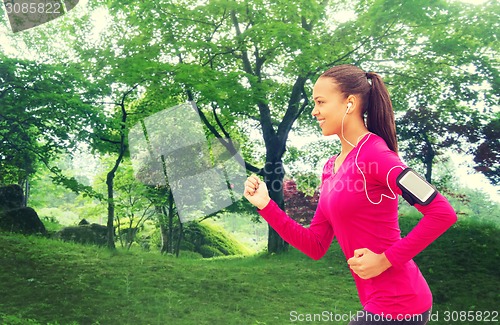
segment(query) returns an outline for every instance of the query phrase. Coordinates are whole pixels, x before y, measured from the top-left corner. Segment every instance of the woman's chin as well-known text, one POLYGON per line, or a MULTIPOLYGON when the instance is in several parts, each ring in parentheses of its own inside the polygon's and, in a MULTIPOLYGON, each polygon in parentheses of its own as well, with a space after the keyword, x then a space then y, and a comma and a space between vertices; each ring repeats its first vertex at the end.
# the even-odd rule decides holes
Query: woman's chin
POLYGON ((335 134, 327 130, 323 129, 322 130, 322 135, 325 136, 329 136, 335 134))

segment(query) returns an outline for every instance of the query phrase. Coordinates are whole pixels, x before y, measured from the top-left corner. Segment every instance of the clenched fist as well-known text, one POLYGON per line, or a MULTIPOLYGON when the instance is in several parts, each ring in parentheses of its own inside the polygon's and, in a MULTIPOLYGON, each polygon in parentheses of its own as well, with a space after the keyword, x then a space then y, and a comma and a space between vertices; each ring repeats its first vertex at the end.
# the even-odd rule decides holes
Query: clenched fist
POLYGON ((377 276, 392 266, 389 260, 386 258, 385 253, 377 254, 367 248, 360 249, 356 249, 354 252, 354 256, 347 261, 351 269, 355 273, 362 279, 369 279, 377 276))
POLYGON ((248 201, 259 209, 266 207, 270 200, 267 187, 265 182, 261 181, 260 178, 255 175, 250 175, 247 179, 244 184, 245 188, 243 195, 248 201))

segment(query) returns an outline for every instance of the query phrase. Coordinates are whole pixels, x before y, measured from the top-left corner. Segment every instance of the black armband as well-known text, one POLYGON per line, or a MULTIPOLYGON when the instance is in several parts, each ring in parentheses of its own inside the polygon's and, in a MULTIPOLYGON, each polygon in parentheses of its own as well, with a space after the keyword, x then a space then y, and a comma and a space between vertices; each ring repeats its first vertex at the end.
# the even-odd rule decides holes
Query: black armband
POLYGON ((412 206, 416 203, 423 205, 429 205, 436 196, 438 192, 435 187, 418 174, 411 168, 407 168, 397 176, 396 183, 402 191, 402 195, 405 200, 412 206))

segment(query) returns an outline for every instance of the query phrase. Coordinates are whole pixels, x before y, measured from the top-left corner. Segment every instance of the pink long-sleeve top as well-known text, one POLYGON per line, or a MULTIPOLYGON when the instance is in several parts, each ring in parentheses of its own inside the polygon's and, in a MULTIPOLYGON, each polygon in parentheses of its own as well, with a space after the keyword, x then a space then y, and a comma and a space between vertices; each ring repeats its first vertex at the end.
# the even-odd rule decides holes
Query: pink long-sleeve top
POLYGON ((271 200, 268 205, 259 211, 260 215, 278 232, 283 239, 313 259, 319 259, 324 256, 335 236, 347 260, 353 256, 356 249, 367 248, 378 254, 384 253, 392 266, 377 277, 364 280, 351 271, 355 281, 360 301, 364 309, 375 314, 390 315, 395 318, 399 315, 420 314, 432 307, 432 295, 428 286, 418 267, 412 259, 456 222, 456 213, 446 199, 439 193, 429 205, 414 205, 424 216, 406 237, 401 238, 398 220, 398 204, 397 195, 401 195, 401 190, 396 184, 396 177, 406 168, 397 154, 389 149, 383 139, 373 133, 364 136, 356 147, 350 151, 338 171, 334 172, 335 156, 328 160, 323 169, 321 191, 317 209, 309 227, 304 227, 290 218, 271 200))

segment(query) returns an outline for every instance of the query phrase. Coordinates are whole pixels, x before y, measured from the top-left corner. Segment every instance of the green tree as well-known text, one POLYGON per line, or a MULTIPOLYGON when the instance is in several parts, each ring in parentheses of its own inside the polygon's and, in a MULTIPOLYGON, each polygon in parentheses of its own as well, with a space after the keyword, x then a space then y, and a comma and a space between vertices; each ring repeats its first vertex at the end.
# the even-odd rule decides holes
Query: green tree
MULTIPOLYGON (((295 124, 306 131, 311 129, 310 108, 309 101, 311 84, 321 72, 336 64, 353 63, 365 69, 383 73, 391 89, 396 109, 400 111, 423 108, 433 111, 446 111, 440 118, 451 116, 460 122, 462 141, 475 141, 485 134, 464 133, 470 123, 489 116, 488 112, 473 115, 464 107, 483 102, 498 105, 498 74, 495 58, 499 52, 496 34, 498 4, 491 2, 479 8, 453 2, 436 1, 431 4, 422 0, 400 2, 388 0, 334 2, 305 0, 295 2, 262 0, 241 2, 222 0, 201 3, 190 0, 135 2, 94 1, 91 6, 106 5, 111 15, 108 26, 97 43, 83 36, 90 25, 80 18, 73 21, 81 30, 62 25, 62 34, 74 36, 61 38, 73 47, 74 62, 79 62, 85 76, 101 91, 100 99, 110 88, 120 104, 101 131, 93 126, 88 138, 96 140, 94 148, 106 152, 97 142, 119 145, 117 165, 123 156, 127 126, 167 106, 143 105, 143 110, 126 111, 128 120, 124 121, 124 108, 139 97, 143 102, 162 103, 195 100, 200 108, 200 115, 212 136, 243 140, 251 129, 259 130, 265 149, 264 158, 251 154, 245 156, 247 169, 263 176, 274 200, 283 207, 282 181, 284 176, 283 159, 289 134, 295 124), (342 23, 334 17, 343 10, 349 19, 342 23), (125 101, 123 95, 132 89, 135 95, 125 101)), ((286 243, 270 228, 268 244, 269 251, 278 252, 286 249, 286 243)), ((428 135, 431 143, 447 143, 430 128, 428 135)), ((41 43, 48 52, 50 42, 46 36, 41 43)), ((408 143, 416 138, 408 132, 408 143)), ((113 200, 108 187, 108 203, 113 200)), ((450 133, 449 125, 443 125, 443 129, 450 133)), ((231 149, 232 140, 224 142, 231 149)), ((70 89, 87 89, 73 85, 70 89)), ((403 118, 397 124, 405 126, 403 118)))
POLYGON ((428 182, 432 181, 433 169, 435 158, 441 154, 444 149, 452 148, 461 153, 467 153, 469 150, 462 150, 463 147, 468 148, 467 143, 476 143, 479 139, 481 135, 481 121, 480 114, 475 110, 455 106, 449 107, 444 107, 442 106, 437 109, 432 109, 428 107, 421 107, 417 109, 409 108, 398 121, 399 134, 405 143, 405 154, 406 158, 420 162, 424 167, 425 177, 428 182))
POLYGON ((116 208, 116 225, 118 236, 121 246, 130 249, 131 245, 136 241, 136 237, 139 231, 144 228, 145 222, 152 219, 155 213, 153 203, 149 198, 149 190, 147 186, 138 181, 134 176, 132 167, 129 161, 122 163, 121 173, 117 175, 114 190, 116 194, 115 204, 116 208))
MULTIPOLYGON (((456 2, 437 10, 433 5, 419 12, 430 17, 426 23, 402 31, 401 41, 407 44, 405 50, 385 52, 385 56, 391 59, 384 65, 383 70, 391 87, 394 106, 397 111, 397 124, 398 132, 406 158, 420 162, 428 181, 432 181, 433 167, 436 160, 447 148, 463 154, 471 154, 477 151, 479 143, 489 138, 485 127, 492 118, 492 112, 497 109, 500 93, 498 63, 498 35, 493 31, 497 29, 500 7, 498 3, 491 1, 479 7, 456 2)), ((417 11, 413 11, 416 15, 414 22, 424 21, 417 11)))
POLYGON ((491 183, 498 186, 500 179, 500 113, 497 112, 495 117, 487 124, 483 127, 482 132, 484 135, 484 140, 476 149, 474 160, 476 163, 475 169, 481 172, 490 179, 491 183))
POLYGON ((108 234, 107 235, 107 246, 111 249, 115 249, 114 229, 115 213, 116 206, 114 197, 115 193, 114 184, 117 171, 127 152, 128 116, 128 105, 127 101, 130 101, 129 96, 133 94, 138 85, 138 83, 128 90, 124 92, 118 102, 113 104, 115 109, 112 113, 110 122, 114 127, 110 128, 109 131, 105 130, 101 131, 96 131, 94 135, 95 142, 93 143, 103 152, 117 154, 116 158, 106 176, 106 185, 108 214, 107 223, 108 234))
MULTIPOLYGON (((247 169, 264 177, 272 198, 283 207, 282 183, 284 175, 282 162, 289 133, 297 120, 299 126, 312 125, 306 118, 310 110, 308 89, 319 73, 334 65, 342 63, 354 63, 368 70, 379 71, 386 75, 393 93, 399 93, 403 84, 406 90, 395 96, 396 109, 403 110, 412 107, 435 107, 426 100, 414 105, 414 97, 420 94, 430 98, 436 88, 426 87, 430 81, 446 80, 439 85, 451 84, 446 97, 456 97, 456 101, 447 101, 448 107, 458 107, 467 98, 461 84, 471 73, 456 74, 472 64, 478 71, 470 85, 485 81, 489 86, 494 85, 496 72, 492 59, 497 52, 490 29, 497 8, 495 3, 485 4, 480 10, 457 3, 436 1, 431 5, 424 1, 346 1, 342 3, 326 1, 229 1, 221 0, 202 3, 184 0, 179 1, 133 2, 105 2, 114 18, 114 31, 107 35, 112 45, 102 53, 120 80, 130 85, 140 80, 147 80, 147 98, 168 97, 179 100, 195 100, 201 109, 200 114, 208 129, 214 136, 230 138, 254 128, 259 129, 265 148, 265 158, 259 162, 257 157, 247 156, 247 169), (349 21, 341 23, 335 20, 335 14, 351 8, 349 21), (435 74, 433 79, 427 79, 433 72, 442 71, 443 66, 449 67, 449 72, 435 74), (470 55, 464 56, 465 46, 473 46, 470 55), (487 15, 486 23, 480 22, 479 14, 487 15)), ((268 243, 269 252, 278 252, 286 249, 286 245, 271 228, 268 243)))
MULTIPOLYGON (((90 137, 92 125, 97 125, 102 120, 98 110, 92 105, 93 94, 91 84, 82 73, 77 64, 44 64, 33 61, 10 58, 0 54, 0 182, 8 183, 26 184, 30 176, 35 173, 38 164, 43 163, 51 169, 57 181, 70 183, 76 181, 64 177, 60 170, 51 164, 58 155, 75 148, 78 142, 86 141, 90 137)), ((82 186, 74 188, 78 191, 92 191, 87 187, 82 186)))

